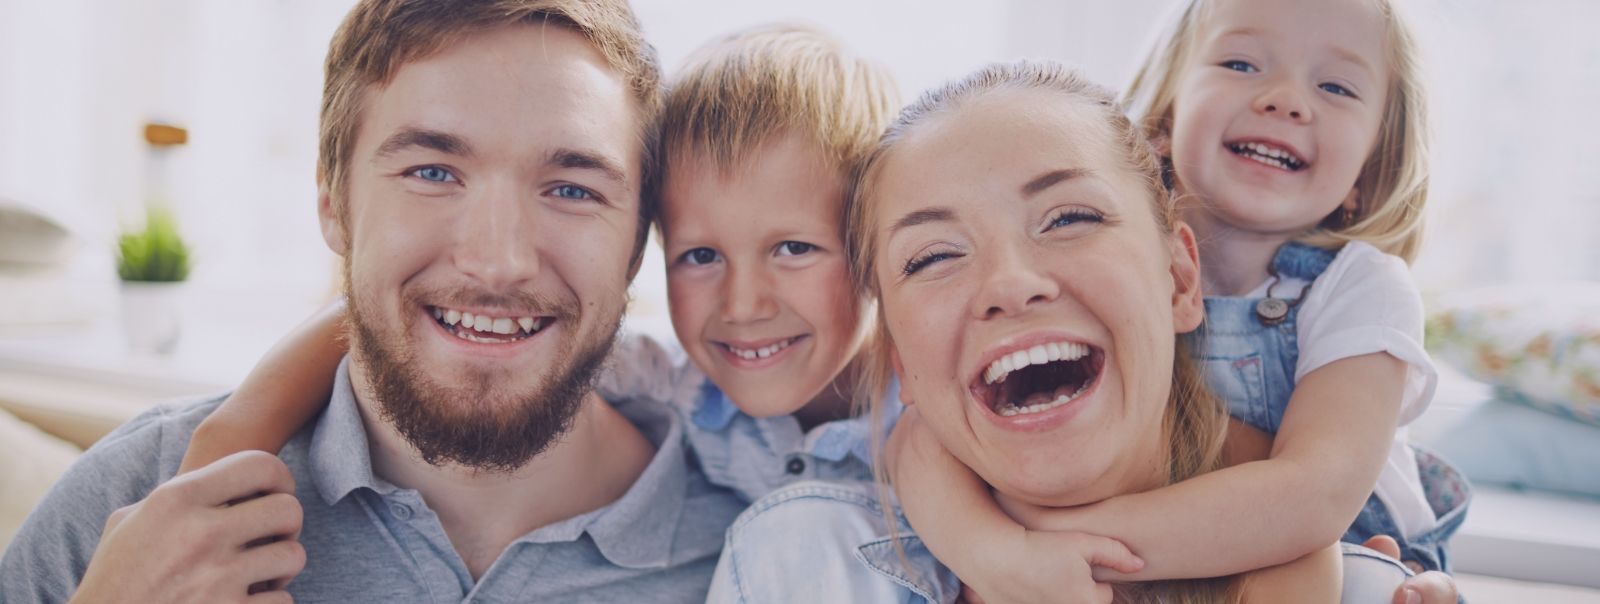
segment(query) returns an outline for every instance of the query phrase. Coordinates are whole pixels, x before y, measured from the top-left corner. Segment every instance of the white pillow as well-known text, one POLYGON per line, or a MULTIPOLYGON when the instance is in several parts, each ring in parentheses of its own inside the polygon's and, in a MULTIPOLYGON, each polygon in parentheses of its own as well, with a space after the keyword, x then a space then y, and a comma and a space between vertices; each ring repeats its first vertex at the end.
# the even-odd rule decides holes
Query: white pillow
POLYGON ((48 434, 0 409, 0 550, 4 549, 28 514, 81 453, 75 446, 48 434))

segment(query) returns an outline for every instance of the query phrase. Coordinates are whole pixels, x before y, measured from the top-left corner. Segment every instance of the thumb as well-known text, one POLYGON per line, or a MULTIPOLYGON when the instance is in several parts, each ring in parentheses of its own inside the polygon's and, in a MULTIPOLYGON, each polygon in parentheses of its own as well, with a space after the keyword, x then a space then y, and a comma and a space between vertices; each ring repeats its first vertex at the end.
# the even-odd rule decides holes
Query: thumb
POLYGON ((1126 574, 1134 573, 1144 568, 1144 561, 1133 553, 1120 541, 1100 536, 1079 534, 1085 561, 1094 566, 1105 567, 1126 574))
POLYGON ((1400 556, 1400 549, 1398 543, 1394 538, 1387 535, 1376 535, 1363 543, 1363 546, 1398 560, 1400 556))

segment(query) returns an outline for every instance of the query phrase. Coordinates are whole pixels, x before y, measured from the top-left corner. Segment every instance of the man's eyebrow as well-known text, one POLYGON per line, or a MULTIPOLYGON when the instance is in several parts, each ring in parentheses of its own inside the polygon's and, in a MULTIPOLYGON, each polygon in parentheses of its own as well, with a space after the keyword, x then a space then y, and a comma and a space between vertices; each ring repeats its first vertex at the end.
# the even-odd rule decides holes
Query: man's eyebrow
POLYGON ((1022 186, 1021 191, 1023 197, 1031 197, 1058 183, 1065 181, 1093 174, 1090 170, 1078 168, 1066 168, 1051 171, 1037 177, 1022 186))
POLYGON ((954 219, 954 212, 947 208, 939 207, 910 212, 897 220, 889 230, 890 235, 900 230, 914 226, 934 222, 949 221, 954 219))
POLYGON ((628 180, 619 162, 598 152, 566 148, 561 148, 550 152, 545 165, 568 169, 592 170, 600 173, 605 177, 622 185, 626 185, 628 180))
POLYGON ((389 156, 411 147, 419 147, 455 156, 468 157, 473 156, 473 149, 465 140, 458 136, 440 131, 411 127, 405 127, 391 135, 378 148, 374 156, 381 157, 389 156))

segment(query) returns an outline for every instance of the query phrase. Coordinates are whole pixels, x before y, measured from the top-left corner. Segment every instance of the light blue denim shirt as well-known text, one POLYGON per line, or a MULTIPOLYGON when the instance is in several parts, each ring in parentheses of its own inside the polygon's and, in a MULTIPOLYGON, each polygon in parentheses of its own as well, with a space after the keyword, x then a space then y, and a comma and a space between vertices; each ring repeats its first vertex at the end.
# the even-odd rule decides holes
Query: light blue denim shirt
MULTIPOLYGON (((872 481, 871 421, 865 416, 827 422, 804 432, 796 419, 789 415, 759 418, 744 413, 672 343, 663 343, 643 336, 629 335, 620 340, 614 349, 610 369, 598 388, 603 395, 646 395, 670 401, 686 416, 688 443, 707 478, 713 483, 733 490, 749 503, 778 488, 801 480, 872 481)), ((883 401, 885 435, 901 413, 897 384, 891 384, 883 401)))
MULTIPOLYGON (((882 501, 874 484, 808 481, 791 484, 760 499, 737 518, 729 530, 706 603, 711 604, 769 604, 826 602, 932 604, 948 604, 960 595, 960 580, 938 561, 914 533, 897 507, 893 517, 895 529, 890 532, 882 501)), ((1342 602, 1353 604, 1386 603, 1409 573, 1398 561, 1360 546, 1346 543, 1342 547, 1344 576, 1342 602)))

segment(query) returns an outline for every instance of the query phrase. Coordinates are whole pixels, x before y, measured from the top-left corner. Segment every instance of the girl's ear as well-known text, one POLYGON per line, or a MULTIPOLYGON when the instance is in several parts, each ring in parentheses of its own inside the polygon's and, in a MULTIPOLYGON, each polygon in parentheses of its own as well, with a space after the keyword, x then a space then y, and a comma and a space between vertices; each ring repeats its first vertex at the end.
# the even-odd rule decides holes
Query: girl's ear
POLYGON ((1177 333, 1186 333, 1198 328, 1204 317, 1204 301, 1200 276, 1200 263, 1195 236, 1191 228, 1185 223, 1178 221, 1171 236, 1172 260, 1170 271, 1174 283, 1172 298, 1174 326, 1177 333))
POLYGON ((900 381, 899 396, 900 400, 903 405, 909 407, 914 404, 910 394, 905 386, 907 382, 904 367, 897 349, 892 344, 888 346, 895 377, 900 381))
POLYGON ((1360 210, 1359 189, 1353 186, 1340 206, 1345 211, 1353 214, 1360 210))

